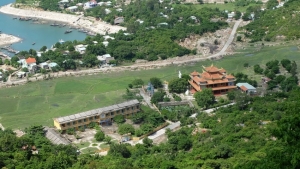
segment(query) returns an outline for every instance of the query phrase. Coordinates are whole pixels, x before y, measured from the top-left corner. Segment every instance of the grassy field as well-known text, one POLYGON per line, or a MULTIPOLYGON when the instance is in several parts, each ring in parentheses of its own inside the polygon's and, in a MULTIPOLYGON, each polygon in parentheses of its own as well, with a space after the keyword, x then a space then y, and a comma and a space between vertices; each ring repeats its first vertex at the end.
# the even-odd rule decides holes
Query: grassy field
POLYGON ((167 81, 177 77, 179 69, 183 74, 187 74, 195 70, 202 72, 202 65, 208 66, 212 64, 226 69, 228 73, 242 72, 248 74, 250 78, 259 79, 260 75, 254 75, 252 66, 255 64, 265 65, 267 61, 275 59, 280 60, 285 58, 296 61, 300 66, 300 56, 297 46, 283 46, 281 47, 265 47, 258 52, 254 46, 241 51, 238 51, 242 53, 231 56, 226 56, 224 59, 216 61, 206 61, 186 66, 171 66, 153 70, 115 72, 104 74, 76 77, 66 77, 44 81, 34 82, 21 86, 0 89, 0 122, 7 128, 23 128, 35 124, 39 124, 52 126, 53 122, 52 118, 76 113, 117 103, 124 101, 121 96, 125 93, 125 89, 129 83, 136 78, 141 78, 147 83, 151 77, 157 77, 167 81), (250 68, 243 68, 244 63, 249 63, 250 68))

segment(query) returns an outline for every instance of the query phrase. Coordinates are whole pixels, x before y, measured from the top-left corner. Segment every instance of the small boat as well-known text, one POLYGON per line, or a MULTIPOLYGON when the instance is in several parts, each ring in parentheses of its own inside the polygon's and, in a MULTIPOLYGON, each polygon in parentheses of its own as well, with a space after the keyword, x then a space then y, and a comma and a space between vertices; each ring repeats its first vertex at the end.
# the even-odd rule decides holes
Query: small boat
POLYGON ((72 31, 73 30, 69 30, 65 31, 65 34, 71 33, 72 31))
POLYGON ((15 19, 19 19, 16 17, 12 18, 15 19))
POLYGON ((37 44, 35 43, 35 42, 31 44, 33 45, 37 44))

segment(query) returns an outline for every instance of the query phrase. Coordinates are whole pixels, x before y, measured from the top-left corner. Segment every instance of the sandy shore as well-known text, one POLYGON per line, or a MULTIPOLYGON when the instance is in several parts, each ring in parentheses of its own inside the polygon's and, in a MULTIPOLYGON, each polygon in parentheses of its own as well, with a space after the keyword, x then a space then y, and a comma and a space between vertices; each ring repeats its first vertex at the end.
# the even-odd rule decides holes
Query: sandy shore
POLYGON ((79 27, 90 30, 90 31, 104 35, 106 32, 111 33, 115 33, 119 31, 120 30, 126 30, 126 28, 124 27, 113 25, 107 24, 101 21, 96 21, 95 18, 90 18, 89 16, 89 19, 85 17, 77 15, 64 14, 55 12, 42 11, 34 10, 20 9, 12 7, 11 4, 10 4, 0 7, 0 12, 7 14, 24 17, 41 18, 39 19, 51 20, 59 22, 64 22, 76 27, 79 27))
POLYGON ((14 36, 1 33, 0 34, 0 46, 11 45, 9 44, 15 43, 21 41, 21 39, 17 37, 14 36))

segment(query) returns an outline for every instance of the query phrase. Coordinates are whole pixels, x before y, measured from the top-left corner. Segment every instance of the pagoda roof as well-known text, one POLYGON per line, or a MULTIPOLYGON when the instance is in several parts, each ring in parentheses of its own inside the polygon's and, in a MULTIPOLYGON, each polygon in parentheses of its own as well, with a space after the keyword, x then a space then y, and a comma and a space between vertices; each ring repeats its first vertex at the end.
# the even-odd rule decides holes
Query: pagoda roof
POLYGON ((231 79, 236 78, 232 75, 230 74, 225 76, 227 77, 225 78, 230 78, 231 79))
POLYGON ((195 72, 190 73, 190 75, 195 76, 200 75, 197 71, 193 71, 195 72))
POLYGON ((219 72, 220 69, 214 66, 213 67, 213 63, 212 65, 208 67, 204 67, 205 71, 209 72, 210 73, 215 72, 219 72))

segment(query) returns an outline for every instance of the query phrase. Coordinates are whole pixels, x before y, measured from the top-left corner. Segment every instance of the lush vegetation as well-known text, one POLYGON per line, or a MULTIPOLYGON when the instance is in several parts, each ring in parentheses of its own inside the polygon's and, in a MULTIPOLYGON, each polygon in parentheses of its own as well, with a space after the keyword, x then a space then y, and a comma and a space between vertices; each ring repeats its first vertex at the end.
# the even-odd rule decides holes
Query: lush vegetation
POLYGON ((284 38, 287 40, 295 39, 299 39, 300 35, 299 30, 298 32, 299 20, 300 2, 296 0, 290 0, 285 2, 284 6, 273 10, 273 8, 279 4, 276 0, 270 0, 267 5, 268 9, 264 11, 258 10, 253 10, 248 12, 255 12, 255 20, 245 27, 247 31, 246 36, 252 39, 252 42, 264 40, 267 41, 275 41, 276 39, 280 39, 284 38))
POLYGON ((190 127, 183 127, 175 132, 167 131, 168 142, 158 145, 153 145, 151 140, 147 139, 141 144, 134 146, 127 144, 120 144, 111 143, 108 155, 104 157, 85 155, 77 155, 76 150, 71 146, 56 146, 51 144, 48 140, 43 137, 43 132, 37 127, 32 127, 26 130, 27 135, 17 138, 11 130, 0 131, 1 167, 12 168, 94 168, 99 165, 102 168, 300 168, 298 146, 299 148, 299 118, 300 104, 299 100, 300 93, 300 89, 298 88, 288 93, 274 93, 268 94, 264 97, 255 97, 249 100, 243 109, 236 105, 230 107, 218 109, 213 116, 205 113, 200 113, 196 120, 200 123, 200 126, 194 125, 190 127), (33 144, 40 153, 35 154, 31 151, 33 144))
POLYGON ((250 47, 240 51, 241 53, 215 61, 205 61, 191 65, 185 66, 169 66, 158 69, 134 71, 125 71, 114 73, 115 72, 102 74, 76 77, 67 77, 55 79, 52 78, 48 80, 35 82, 20 86, 16 86, 11 88, 4 88, 0 89, 0 104, 1 110, 0 114, 1 118, 0 121, 5 127, 14 128, 22 128, 27 127, 33 124, 53 125, 52 118, 68 115, 101 107, 107 106, 127 100, 135 97, 135 93, 130 93, 129 97, 123 98, 122 95, 126 94, 125 88, 136 78, 141 78, 147 84, 150 78, 157 77, 164 81, 169 81, 178 77, 178 71, 181 71, 183 75, 191 73, 195 70, 202 71, 198 69, 203 65, 211 65, 212 63, 218 67, 223 67, 229 73, 234 73, 241 72, 248 75, 248 79, 260 81, 262 76, 253 72, 253 65, 259 64, 264 69, 267 62, 271 60, 277 60, 288 59, 292 62, 294 60, 298 66, 300 64, 299 53, 296 46, 290 46, 270 47, 266 46, 258 52, 256 52, 256 47, 250 47), (250 67, 244 68, 245 58, 250 67))

